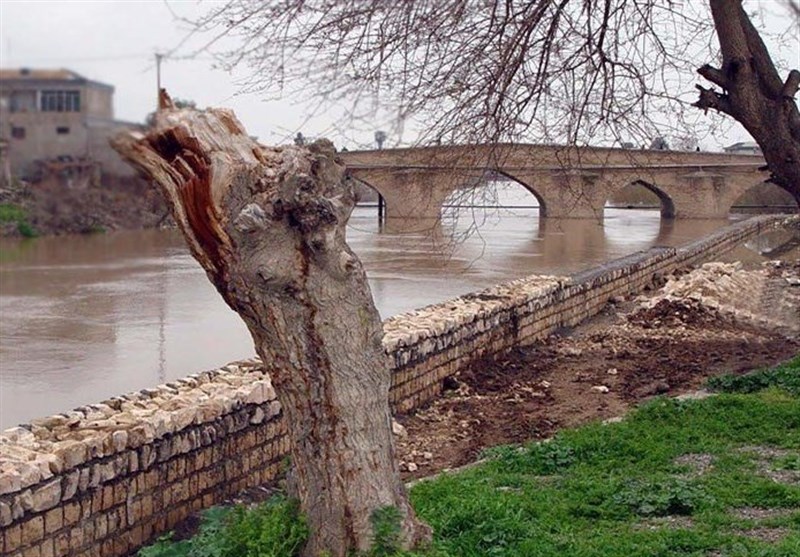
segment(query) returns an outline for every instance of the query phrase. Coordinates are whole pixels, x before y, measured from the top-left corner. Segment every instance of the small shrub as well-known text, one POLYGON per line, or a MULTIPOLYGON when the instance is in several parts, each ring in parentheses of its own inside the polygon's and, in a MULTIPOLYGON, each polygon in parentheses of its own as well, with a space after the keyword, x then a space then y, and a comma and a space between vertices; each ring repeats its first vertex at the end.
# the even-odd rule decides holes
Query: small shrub
POLYGON ((22 237, 29 238, 33 238, 39 235, 27 220, 27 215, 24 209, 16 205, 10 204, 0 204, 0 224, 13 223, 17 223, 17 230, 22 237))
MULTIPOLYGON (((252 509, 237 507, 231 512, 228 526, 223 534, 232 542, 227 552, 218 557, 293 557, 298 554, 308 536, 308 528, 304 518, 300 515, 298 502, 281 497, 274 497, 268 501, 252 509)), ((191 557, 205 557, 205 554, 198 554, 191 557)))
POLYGON ((708 387, 713 390, 728 393, 754 393, 771 387, 775 387, 796 395, 800 395, 800 354, 788 362, 774 368, 761 370, 741 376, 737 376, 729 374, 711 378, 708 382, 708 387))
POLYGON ((37 232, 27 221, 23 220, 18 223, 17 229, 21 236, 28 238, 34 238, 38 236, 37 232))
POLYGON ((663 481, 651 480, 631 480, 612 498, 616 504, 625 506, 636 515, 647 517, 677 515, 692 515, 698 507, 710 499, 700 488, 684 480, 671 478, 663 481))

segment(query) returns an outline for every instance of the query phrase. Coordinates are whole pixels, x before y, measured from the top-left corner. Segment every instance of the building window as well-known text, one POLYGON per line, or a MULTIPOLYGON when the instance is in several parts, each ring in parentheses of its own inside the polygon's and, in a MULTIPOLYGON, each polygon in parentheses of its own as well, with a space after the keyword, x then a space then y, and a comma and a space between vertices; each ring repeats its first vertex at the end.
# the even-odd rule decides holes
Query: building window
POLYGON ((36 93, 32 90, 27 91, 12 91, 10 94, 9 108, 10 112, 32 112, 36 110, 36 93))
POLYGON ((65 126, 60 126, 56 128, 56 133, 59 135, 68 135, 70 132, 70 128, 65 126))
POLYGON ((11 137, 15 139, 25 139, 26 135, 26 131, 24 127, 22 127, 12 126, 11 131, 11 137))
POLYGON ((80 91, 75 91, 52 90, 50 91, 41 91, 40 100, 40 109, 44 112, 80 112, 80 91))

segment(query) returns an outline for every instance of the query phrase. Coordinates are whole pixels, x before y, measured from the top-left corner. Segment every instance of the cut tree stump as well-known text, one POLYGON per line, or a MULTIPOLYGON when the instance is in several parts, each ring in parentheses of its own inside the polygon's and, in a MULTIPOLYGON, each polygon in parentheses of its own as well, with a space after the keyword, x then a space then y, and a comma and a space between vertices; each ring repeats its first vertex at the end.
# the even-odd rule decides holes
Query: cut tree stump
POLYGON ((159 186, 191 251, 228 305, 244 319, 267 372, 271 375, 287 424, 291 443, 291 486, 312 531, 302 555, 343 557, 353 550, 367 550, 373 541, 372 515, 388 506, 398 510, 401 546, 411 548, 430 538, 430 529, 415 518, 399 475, 394 450, 389 406, 390 366, 382 345, 382 326, 360 261, 345 242, 345 226, 354 205, 353 187, 330 141, 322 140, 308 146, 263 147, 250 137, 231 111, 223 109, 176 109, 162 90, 162 108, 148 133, 125 132, 111 141, 120 154, 159 186))

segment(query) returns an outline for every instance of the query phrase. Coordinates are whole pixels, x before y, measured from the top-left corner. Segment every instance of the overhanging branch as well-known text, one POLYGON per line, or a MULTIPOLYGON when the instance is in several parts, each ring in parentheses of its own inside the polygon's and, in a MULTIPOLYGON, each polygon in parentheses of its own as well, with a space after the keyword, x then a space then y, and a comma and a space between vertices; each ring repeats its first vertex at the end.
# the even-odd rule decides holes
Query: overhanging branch
POLYGON ((700 75, 712 83, 724 89, 729 89, 729 83, 727 78, 722 70, 713 67, 708 64, 706 64, 696 70, 700 75))
POLYGON ((733 116, 733 109, 728 95, 714 90, 705 88, 700 85, 696 85, 696 88, 700 91, 698 101, 692 105, 704 110, 707 114, 709 108, 714 109, 720 112, 733 116))
POLYGON ((786 80, 783 85, 781 92, 783 98, 793 99, 800 88, 800 71, 794 69, 789 72, 786 80))

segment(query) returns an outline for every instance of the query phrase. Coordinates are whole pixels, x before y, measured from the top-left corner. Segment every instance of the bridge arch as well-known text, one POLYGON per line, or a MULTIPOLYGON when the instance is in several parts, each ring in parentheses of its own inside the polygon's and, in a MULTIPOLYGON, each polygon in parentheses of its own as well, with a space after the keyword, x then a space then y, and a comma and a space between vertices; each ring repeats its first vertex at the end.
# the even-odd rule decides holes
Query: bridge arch
POLYGON ((610 192, 604 204, 604 209, 616 207, 633 208, 639 206, 645 208, 658 206, 662 219, 674 219, 676 214, 675 204, 671 196, 654 184, 641 179, 635 179, 610 192))
POLYGON ((730 196, 729 214, 742 213, 748 214, 759 213, 800 212, 800 200, 796 199, 791 193, 772 183, 764 182, 759 182, 750 185, 741 191, 741 187, 730 196))
POLYGON ((523 188, 534 197, 539 207, 539 217, 542 218, 548 216, 548 205, 542 193, 537 188, 533 186, 533 180, 523 179, 505 170, 498 169, 494 169, 490 172, 498 177, 506 178, 509 181, 517 184, 523 188))
POLYGON ((507 218, 525 220, 545 216, 545 204, 541 195, 522 181, 499 170, 491 169, 482 172, 463 182, 460 187, 453 190, 442 202, 440 213, 440 221, 454 230, 470 230, 491 223, 497 223, 507 218))
POLYGON ((367 181, 353 177, 354 185, 354 193, 357 204, 377 204, 378 200, 381 195, 380 191, 367 181))

